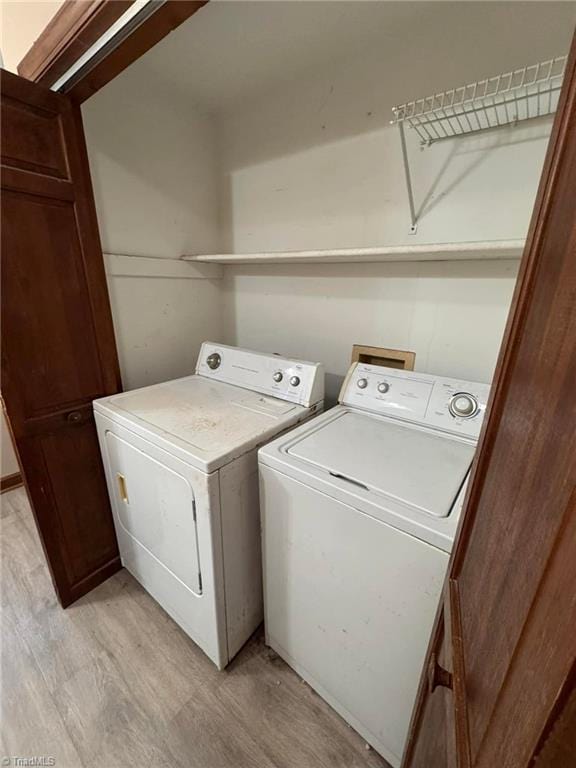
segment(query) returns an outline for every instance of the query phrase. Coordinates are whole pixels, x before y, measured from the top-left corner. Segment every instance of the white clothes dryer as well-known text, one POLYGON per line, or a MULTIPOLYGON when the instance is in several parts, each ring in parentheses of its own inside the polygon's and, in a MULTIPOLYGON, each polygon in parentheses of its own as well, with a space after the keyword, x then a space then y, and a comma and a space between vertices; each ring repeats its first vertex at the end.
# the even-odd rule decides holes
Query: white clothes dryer
POLYGON ((489 391, 488 385, 358 363, 352 366, 342 388, 339 405, 263 447, 259 452, 264 566, 265 623, 266 641, 395 767, 400 764, 420 674, 452 546, 489 391))
POLYGON ((262 575, 257 460, 257 447, 323 409, 323 366, 206 342, 202 345, 195 375, 94 401, 94 411, 122 563, 220 669, 226 666, 262 621, 262 575))

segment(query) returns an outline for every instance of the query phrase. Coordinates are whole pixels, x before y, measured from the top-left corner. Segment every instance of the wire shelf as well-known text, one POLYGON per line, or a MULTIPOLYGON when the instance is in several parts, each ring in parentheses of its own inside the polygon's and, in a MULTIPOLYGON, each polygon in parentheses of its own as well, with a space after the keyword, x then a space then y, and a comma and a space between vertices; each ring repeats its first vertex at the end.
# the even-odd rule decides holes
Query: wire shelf
POLYGON ((566 55, 555 58, 429 96, 394 107, 392 124, 402 125, 406 123, 417 133, 423 146, 429 146, 437 141, 510 125, 515 125, 522 121, 553 114, 556 110, 566 64, 566 55))

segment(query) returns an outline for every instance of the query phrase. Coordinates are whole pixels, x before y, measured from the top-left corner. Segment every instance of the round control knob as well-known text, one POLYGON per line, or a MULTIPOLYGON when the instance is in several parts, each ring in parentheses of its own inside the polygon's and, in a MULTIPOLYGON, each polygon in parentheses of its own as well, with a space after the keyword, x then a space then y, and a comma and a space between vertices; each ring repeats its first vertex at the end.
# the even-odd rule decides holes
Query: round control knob
POLYGON ((293 376, 290 378, 290 382, 291 386, 296 387, 300 384, 300 378, 297 376, 293 376))
POLYGON ((208 366, 211 370, 216 370, 220 366, 221 362, 221 355, 217 353, 213 353, 208 356, 206 362, 208 366))
POLYGON ((365 378, 362 378, 358 379, 357 384, 358 388, 362 389, 366 388, 368 384, 368 380, 365 378))
POLYGON ((388 392, 390 388, 390 385, 386 382, 379 382, 378 387, 377 386, 378 392, 383 394, 388 392))
POLYGON ((450 399, 449 410, 453 416, 463 418, 469 418, 475 415, 478 410, 478 403, 475 397, 467 393, 457 393, 450 399))
POLYGON ((273 380, 278 383, 280 383, 283 379, 283 373, 280 371, 276 371, 273 375, 273 380))

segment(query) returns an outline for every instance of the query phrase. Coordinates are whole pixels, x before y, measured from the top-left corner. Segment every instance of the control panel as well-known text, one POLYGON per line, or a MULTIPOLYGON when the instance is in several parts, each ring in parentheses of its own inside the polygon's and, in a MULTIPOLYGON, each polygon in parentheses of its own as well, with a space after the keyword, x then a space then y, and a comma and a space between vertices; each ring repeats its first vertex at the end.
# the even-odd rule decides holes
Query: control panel
POLYGON ((489 384, 471 382, 359 363, 355 363, 350 369, 344 382, 339 399, 340 404, 351 406, 472 437, 478 437, 489 393, 489 384))
POLYGON ((324 370, 322 364, 296 360, 208 342, 204 342, 201 348, 196 367, 196 374, 302 405, 308 407, 322 402, 324 398, 324 370))

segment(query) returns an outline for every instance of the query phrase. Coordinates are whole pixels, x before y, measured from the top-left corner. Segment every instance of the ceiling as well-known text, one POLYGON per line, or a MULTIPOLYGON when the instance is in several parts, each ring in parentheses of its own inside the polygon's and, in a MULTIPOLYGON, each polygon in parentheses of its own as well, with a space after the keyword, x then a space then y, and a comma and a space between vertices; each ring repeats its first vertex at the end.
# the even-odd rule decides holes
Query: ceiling
MULTIPOLYGON (((412 70, 408 81, 425 82, 426 61, 431 57, 442 57, 450 64, 451 82, 440 82, 436 87, 442 89, 566 52, 576 20, 576 2, 411 2, 308 0, 293 1, 275 0, 245 2, 241 0, 213 0, 129 68, 167 91, 175 91, 191 105, 211 111, 226 111, 275 92, 278 88, 331 67, 345 67, 362 57, 371 56, 375 63, 374 77, 402 84, 406 71, 412 70)), ((406 99, 424 95, 419 92, 406 94, 406 99)))

